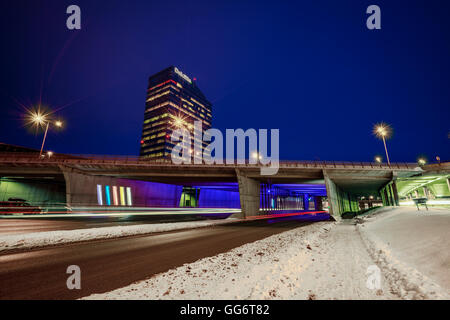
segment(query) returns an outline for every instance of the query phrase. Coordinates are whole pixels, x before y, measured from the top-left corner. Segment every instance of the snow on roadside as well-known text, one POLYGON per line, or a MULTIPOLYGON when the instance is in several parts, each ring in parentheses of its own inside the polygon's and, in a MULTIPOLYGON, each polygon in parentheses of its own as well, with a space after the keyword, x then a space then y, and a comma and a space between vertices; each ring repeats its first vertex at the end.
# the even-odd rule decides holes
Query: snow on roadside
POLYGON ((135 225, 131 226, 119 226, 57 231, 40 232, 24 234, 0 236, 0 253, 5 253, 9 251, 25 250, 44 247, 92 240, 107 239, 129 236, 171 231, 187 229, 199 228, 236 222, 239 220, 232 217, 224 220, 208 220, 185 222, 164 223, 135 225))
POLYGON ((360 224, 385 219, 399 213, 400 209, 384 208, 373 212, 365 217, 338 222, 320 222, 288 231, 245 245, 215 256, 204 258, 110 292, 90 295, 82 299, 148 299, 152 300, 169 299, 341 299, 439 299, 447 297, 440 287, 433 283, 417 270, 413 270, 397 259, 385 244, 366 232, 360 224), (367 287, 369 267, 378 266, 381 272, 380 287, 373 289, 367 287))
POLYGON ((274 281, 282 285, 282 291, 290 292, 296 288, 295 284, 290 281, 283 281, 291 276, 295 276, 302 264, 298 260, 306 260, 305 253, 301 248, 306 248, 310 240, 329 229, 332 223, 328 222, 317 222, 310 226, 298 228, 238 247, 227 252, 193 262, 154 276, 147 280, 140 281, 125 287, 107 293, 91 295, 83 299, 247 299, 252 298, 256 299, 273 298, 279 293, 269 291, 274 281), (280 260, 297 254, 300 249, 300 256, 295 262, 291 259, 280 260))
POLYGON ((369 216, 357 222, 357 229, 366 247, 372 258, 381 269, 383 274, 387 279, 391 286, 393 293, 405 299, 449 299, 450 295, 447 290, 419 271, 417 269, 398 258, 398 254, 393 250, 389 244, 379 238, 375 233, 368 230, 363 224, 368 223, 375 222, 379 223, 384 220, 400 214, 404 214, 407 208, 398 208, 388 214, 383 214, 379 216, 369 216))
POLYGON ((239 247, 225 253, 199 260, 159 274, 147 279, 107 293, 91 295, 83 299, 392 299, 396 297, 391 294, 386 283, 382 290, 371 290, 366 288, 367 274, 367 267, 373 264, 354 226, 331 222, 318 222, 313 224, 288 231, 239 247))

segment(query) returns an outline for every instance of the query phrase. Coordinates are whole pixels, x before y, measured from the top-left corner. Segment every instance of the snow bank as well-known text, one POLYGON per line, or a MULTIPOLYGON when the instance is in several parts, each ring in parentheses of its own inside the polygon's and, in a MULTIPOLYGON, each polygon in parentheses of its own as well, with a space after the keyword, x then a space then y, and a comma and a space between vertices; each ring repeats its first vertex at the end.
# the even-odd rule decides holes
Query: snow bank
POLYGON ((386 219, 399 213, 399 209, 385 208, 374 211, 365 217, 363 223, 333 222, 319 222, 275 235, 234 249, 228 252, 211 257, 204 258, 110 292, 90 295, 82 299, 190 299, 194 300, 213 299, 364 299, 368 300, 381 299, 439 299, 447 297, 445 291, 422 274, 395 257, 393 251, 386 243, 366 232, 368 222, 386 219), (380 269, 380 286, 373 289, 368 288, 368 270, 375 266, 380 269))
POLYGON ((83 299, 378 299, 395 298, 386 290, 371 290, 366 288, 366 271, 368 266, 373 264, 355 230, 355 226, 339 224, 335 222, 319 222, 298 228, 238 247, 228 252, 196 261, 154 276, 150 278, 107 293, 91 295, 83 299), (342 236, 348 233, 348 227, 352 229, 348 237, 342 236))
MULTIPOLYGON (((357 228, 368 250, 376 264, 381 268, 383 273, 389 282, 394 293, 404 299, 449 299, 450 297, 448 290, 444 288, 428 277, 424 273, 419 271, 415 265, 407 262, 400 258, 404 252, 399 248, 394 246, 385 239, 382 239, 383 235, 378 232, 374 232, 371 227, 373 223, 379 224, 378 228, 386 229, 387 225, 383 228, 383 224, 390 223, 392 228, 392 224, 399 220, 406 224, 405 219, 412 220, 405 215, 412 214, 427 214, 429 219, 433 219, 429 212, 416 212, 415 208, 397 208, 386 214, 375 216, 369 216, 358 224, 357 228), (397 217, 402 219, 394 219, 397 217)), ((389 230, 391 236, 398 238, 405 247, 414 245, 416 241, 423 242, 431 241, 425 247, 414 247, 418 250, 430 251, 427 247, 433 247, 432 238, 424 238, 424 234, 414 236, 422 226, 409 225, 408 229, 411 233, 404 235, 399 233, 395 234, 389 230)), ((449 272, 445 267, 440 272, 449 272)), ((424 252, 424 255, 430 255, 432 252, 424 252)), ((443 254, 439 252, 433 255, 443 254)), ((428 259, 428 263, 432 263, 428 259)))
POLYGON ((286 295, 297 288, 296 284, 298 273, 307 261, 306 255, 311 241, 330 228, 333 223, 327 222, 318 222, 310 226, 298 228, 238 247, 228 252, 196 261, 157 275, 151 278, 108 293, 91 295, 84 299, 251 299, 277 298, 280 294, 286 295), (275 281, 280 287, 275 291, 271 291, 275 281))
POLYGON ((239 219, 231 218, 224 220, 210 220, 187 222, 181 222, 137 225, 129 226, 102 227, 96 228, 71 230, 65 231, 53 231, 1 236, 0 239, 0 253, 4 253, 10 251, 24 250, 43 247, 93 240, 106 239, 129 236, 155 233, 186 229, 198 228, 230 223, 237 222, 239 219))

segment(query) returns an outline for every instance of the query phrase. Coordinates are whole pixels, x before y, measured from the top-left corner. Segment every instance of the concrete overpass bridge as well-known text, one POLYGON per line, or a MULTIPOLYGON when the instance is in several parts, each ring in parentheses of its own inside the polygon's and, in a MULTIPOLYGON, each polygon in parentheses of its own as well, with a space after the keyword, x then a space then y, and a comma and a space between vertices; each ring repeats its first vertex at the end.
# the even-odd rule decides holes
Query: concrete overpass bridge
MULTIPOLYGON (((260 174, 261 165, 255 164, 174 165, 170 160, 142 160, 137 157, 110 156, 66 155, 58 154, 42 159, 35 153, 0 153, 0 175, 3 181, 31 181, 27 192, 39 193, 39 189, 55 202, 64 202, 70 205, 136 205, 147 206, 150 200, 162 206, 179 206, 179 197, 189 199, 198 204, 198 199, 192 194, 193 190, 201 190, 203 197, 210 197, 209 204, 213 206, 225 206, 226 202, 219 203, 217 199, 228 199, 235 202, 240 206, 243 217, 258 214, 260 210, 285 209, 309 209, 312 203, 316 209, 321 209, 320 199, 327 196, 330 214, 338 215, 346 211, 359 211, 358 200, 362 197, 381 197, 385 205, 398 205, 400 200, 397 188, 397 181, 424 174, 427 170, 412 163, 395 163, 390 165, 375 163, 357 162, 281 161, 277 175, 265 176, 260 174), (169 185, 178 187, 169 189, 169 185)), ((3 190, 3 197, 0 201, 4 201, 10 196, 20 197, 20 192, 3 190)), ((0 184, 0 197, 3 188, 0 184)))

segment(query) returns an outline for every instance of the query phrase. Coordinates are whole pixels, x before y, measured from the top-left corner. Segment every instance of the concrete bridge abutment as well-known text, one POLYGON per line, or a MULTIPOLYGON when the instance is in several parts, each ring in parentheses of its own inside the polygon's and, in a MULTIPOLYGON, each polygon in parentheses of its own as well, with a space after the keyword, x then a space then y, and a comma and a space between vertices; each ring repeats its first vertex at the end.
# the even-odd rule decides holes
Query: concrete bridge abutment
POLYGON ((260 207, 260 181, 250 178, 246 176, 238 169, 236 169, 236 173, 238 182, 239 191, 241 208, 241 212, 240 217, 245 219, 250 216, 258 214, 260 207))

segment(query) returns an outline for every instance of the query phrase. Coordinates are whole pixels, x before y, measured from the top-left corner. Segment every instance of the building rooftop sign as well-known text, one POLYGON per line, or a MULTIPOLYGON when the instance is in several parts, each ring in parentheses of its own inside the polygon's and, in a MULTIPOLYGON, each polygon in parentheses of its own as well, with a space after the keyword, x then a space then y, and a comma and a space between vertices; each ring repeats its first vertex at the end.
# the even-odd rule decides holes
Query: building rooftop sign
POLYGON ((179 70, 176 66, 174 69, 175 73, 176 73, 181 77, 188 82, 192 84, 192 82, 190 78, 179 70))

